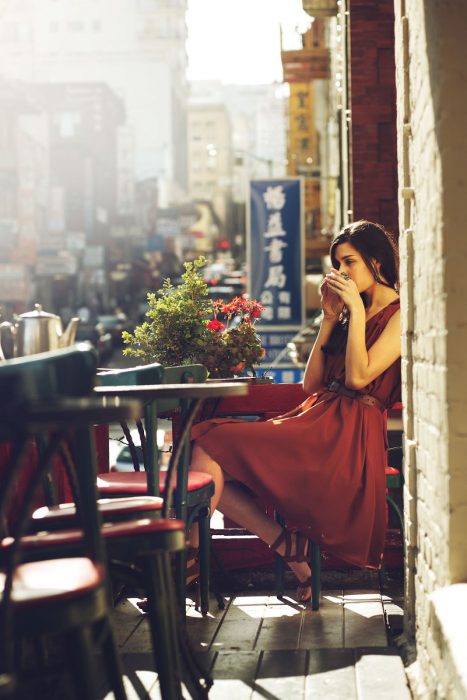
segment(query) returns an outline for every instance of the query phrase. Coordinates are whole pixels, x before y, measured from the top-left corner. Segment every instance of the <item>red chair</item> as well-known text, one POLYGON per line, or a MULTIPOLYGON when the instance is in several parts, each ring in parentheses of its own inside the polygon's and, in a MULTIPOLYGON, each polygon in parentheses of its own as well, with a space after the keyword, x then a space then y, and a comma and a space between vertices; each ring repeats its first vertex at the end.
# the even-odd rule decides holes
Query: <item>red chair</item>
MULTIPOLYGON (((129 430, 124 430, 134 458, 134 472, 110 472, 106 474, 99 474, 97 482, 98 491, 101 498, 118 498, 131 496, 160 495, 165 496, 166 475, 159 470, 156 434, 158 416, 168 414, 181 408, 182 412, 186 410, 186 404, 173 400, 146 401, 144 426, 138 428, 144 455, 144 472, 141 469, 129 430)), ((207 474, 188 471, 189 457, 189 449, 187 444, 183 450, 177 473, 174 494, 174 505, 175 517, 185 522, 187 534, 194 522, 198 523, 200 536, 199 560, 200 570, 200 606, 203 616, 209 612, 210 501, 215 489, 212 478, 207 474)), ((203 366, 196 365, 162 368, 162 378, 160 365, 149 365, 99 374, 99 379, 103 387, 123 385, 195 383, 201 383, 206 380, 207 372, 203 366)), ((185 610, 185 584, 186 552, 178 556, 177 577, 177 586, 180 608, 185 610)))
MULTIPOLYGON (((81 435, 72 435, 68 447, 62 454, 75 497, 76 515, 87 521, 89 514, 89 505, 92 501, 96 520, 106 546, 112 570, 118 570, 120 576, 126 576, 141 587, 148 600, 148 614, 156 667, 158 671, 161 694, 164 700, 179 700, 182 696, 181 686, 182 668, 185 672, 185 682, 194 698, 205 699, 210 682, 198 666, 192 655, 183 629, 179 622, 175 601, 169 555, 173 552, 183 551, 185 547, 185 528, 183 522, 168 518, 128 520, 124 519, 118 523, 109 522, 100 528, 99 512, 96 507, 97 495, 95 483, 96 472, 93 453, 89 442, 84 441, 81 435), (84 508, 81 492, 84 488, 87 494, 87 502, 84 508)), ((21 548, 29 561, 60 556, 73 556, 81 552, 87 545, 86 538, 79 529, 63 530, 21 537, 21 548)), ((104 415, 96 414, 94 418, 112 422, 121 418, 137 418, 134 413, 120 416, 115 410, 113 414, 108 412, 104 415)), ((174 454, 168 473, 169 478, 176 467, 179 454, 174 454)), ((170 507, 171 488, 167 488, 166 501, 165 511, 170 507)), ((107 398, 104 402, 112 405, 114 400, 107 398)), ((65 382, 60 386, 63 394, 65 382)), ((103 402, 93 396, 93 401, 103 402)))
POLYGON ((23 638, 40 638, 50 635, 63 635, 65 654, 79 697, 100 698, 94 648, 100 645, 114 697, 123 700, 126 696, 123 685, 122 672, 112 627, 107 571, 93 489, 87 488, 93 463, 79 472, 77 482, 81 495, 80 523, 80 532, 84 546, 79 554, 65 559, 57 557, 30 562, 25 561, 23 533, 27 525, 37 487, 51 465, 72 424, 85 452, 92 439, 90 425, 98 413, 105 420, 135 417, 137 413, 135 403, 102 409, 101 401, 84 402, 77 400, 66 402, 55 401, 60 370, 73 372, 75 376, 80 375, 84 386, 92 366, 90 355, 68 350, 2 362, 0 366, 0 395, 8 397, 8 404, 0 405, 0 437, 11 444, 10 456, 4 468, 0 501, 0 521, 2 526, 0 584, 0 688, 2 697, 15 695, 19 670, 15 663, 15 645, 23 638), (46 444, 34 470, 23 468, 24 460, 33 439, 38 436, 45 439, 46 444), (21 507, 11 511, 11 496, 17 481, 21 481, 23 497, 21 507), (53 364, 56 372, 50 371, 53 364))

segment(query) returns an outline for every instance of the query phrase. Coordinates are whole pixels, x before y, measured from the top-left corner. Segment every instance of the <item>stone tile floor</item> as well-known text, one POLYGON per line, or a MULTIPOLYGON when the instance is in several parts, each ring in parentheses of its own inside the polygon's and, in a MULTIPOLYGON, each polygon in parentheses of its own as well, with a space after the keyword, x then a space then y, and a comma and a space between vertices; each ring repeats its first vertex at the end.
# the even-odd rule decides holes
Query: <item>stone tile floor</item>
MULTIPOLYGON (((389 620, 396 629, 402 613, 402 594, 399 581, 389 579, 381 590, 377 574, 366 574, 364 579, 347 574, 324 580, 321 607, 318 612, 294 602, 292 596, 280 600, 266 592, 252 589, 225 596, 225 610, 219 610, 214 597, 209 615, 204 618, 196 611, 193 601, 187 600, 187 629, 192 645, 211 672, 214 683, 209 695, 211 699, 226 698, 233 700, 308 700, 312 698, 331 700, 406 700, 410 697, 402 661, 392 641, 393 630, 388 624, 389 620)), ((126 673, 128 699, 159 698, 157 676, 153 668, 147 622, 136 606, 136 598, 123 599, 115 611, 115 621, 126 673)))

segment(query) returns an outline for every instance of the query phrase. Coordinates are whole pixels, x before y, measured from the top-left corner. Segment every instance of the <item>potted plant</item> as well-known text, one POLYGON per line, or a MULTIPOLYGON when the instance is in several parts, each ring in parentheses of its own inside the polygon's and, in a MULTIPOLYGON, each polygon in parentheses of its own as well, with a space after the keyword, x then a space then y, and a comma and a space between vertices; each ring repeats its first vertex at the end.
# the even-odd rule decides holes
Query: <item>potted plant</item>
POLYGON ((202 256, 193 262, 184 264, 183 284, 174 287, 169 278, 164 280, 162 289, 155 293, 147 293, 148 309, 145 315, 147 320, 135 328, 133 333, 122 332, 123 343, 129 346, 123 350, 124 354, 139 358, 143 362, 158 362, 165 366, 194 363, 200 363, 206 366, 212 379, 230 377, 250 371, 256 377, 255 367, 259 364, 265 353, 255 327, 263 308, 259 302, 242 297, 237 297, 227 304, 220 300, 211 301, 208 297, 208 289, 200 271, 207 261, 202 256), (225 324, 218 318, 222 315, 225 319, 225 324))

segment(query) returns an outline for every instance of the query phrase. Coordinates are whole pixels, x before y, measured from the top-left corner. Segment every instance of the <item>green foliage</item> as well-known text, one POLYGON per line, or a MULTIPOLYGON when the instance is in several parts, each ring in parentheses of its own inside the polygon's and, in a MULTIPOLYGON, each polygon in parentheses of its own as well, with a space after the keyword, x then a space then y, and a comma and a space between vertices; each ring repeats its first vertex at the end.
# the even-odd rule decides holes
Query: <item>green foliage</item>
POLYGON ((209 291, 199 271, 207 262, 202 256, 192 263, 184 263, 186 271, 182 276, 184 282, 175 288, 168 279, 164 281, 163 287, 157 294, 151 293, 147 295, 149 307, 146 313, 147 320, 135 328, 134 333, 122 332, 123 341, 130 347, 124 349, 124 354, 139 358, 142 362, 158 362, 165 366, 195 363, 205 364, 212 377, 228 377, 247 369, 253 370, 253 366, 260 362, 264 354, 259 336, 255 333, 254 324, 263 308, 257 302, 238 298, 227 304, 220 301, 211 302, 207 297, 209 291), (235 317, 239 325, 227 329, 216 318, 219 312, 225 313, 229 322, 235 317), (209 320, 211 314, 215 319, 209 320))
POLYGON ((191 263, 184 263, 186 272, 182 275, 183 283, 175 288, 169 279, 164 280, 162 289, 156 293, 148 293, 147 298, 149 307, 146 313, 147 320, 135 328, 134 333, 123 332, 122 337, 124 343, 130 346, 123 351, 124 355, 134 356, 145 362, 158 362, 166 366, 199 362, 199 349, 203 347, 209 334, 206 328, 206 318, 211 310, 211 305, 207 297, 207 286, 198 271, 206 264, 204 256, 191 263))

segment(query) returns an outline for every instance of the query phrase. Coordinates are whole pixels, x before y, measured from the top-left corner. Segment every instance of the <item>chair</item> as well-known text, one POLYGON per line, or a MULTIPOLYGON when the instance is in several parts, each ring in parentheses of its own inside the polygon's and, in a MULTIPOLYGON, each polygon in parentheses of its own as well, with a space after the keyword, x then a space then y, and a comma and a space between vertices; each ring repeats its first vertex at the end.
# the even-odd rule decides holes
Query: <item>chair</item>
MULTIPOLYGON (((155 489, 152 485, 145 493, 142 489, 140 494, 133 494, 118 498, 109 492, 109 497, 98 499, 98 508, 104 523, 125 521, 142 517, 151 518, 157 518, 161 515, 163 499, 159 497, 159 485, 155 489)), ((48 506, 42 507, 34 511, 30 529, 34 531, 63 529, 65 527, 72 527, 76 516, 76 509, 73 503, 58 503, 55 492, 53 481, 53 472, 50 472, 47 486, 48 506)), ((97 377, 106 377, 107 383, 111 385, 119 376, 119 383, 126 385, 157 384, 162 383, 163 369, 159 363, 154 363, 150 365, 138 367, 136 372, 132 370, 100 370, 97 377)), ((153 413, 149 413, 150 407, 144 406, 145 421, 149 426, 147 436, 148 441, 157 451, 156 432, 156 419, 153 413)), ((128 425, 124 420, 119 423, 128 440, 134 463, 139 471, 135 447, 129 432, 128 425)), ((139 417, 135 422, 145 448, 146 440, 141 420, 139 417)), ((152 484, 154 478, 152 474, 147 479, 152 484)))
MULTIPOLYGON (((158 416, 165 415, 181 407, 182 415, 187 409, 187 403, 166 399, 146 402, 144 430, 139 427, 144 462, 145 472, 141 472, 135 449, 128 428, 125 431, 134 460, 135 471, 131 472, 100 474, 97 481, 99 494, 108 498, 148 494, 157 495, 165 493, 165 475, 160 472, 158 465, 158 453, 156 437, 158 416)), ((199 524, 200 540, 200 608, 203 615, 209 611, 210 501, 214 491, 214 485, 211 477, 207 474, 188 471, 189 457, 189 445, 185 444, 177 473, 177 479, 174 495, 174 505, 175 517, 185 522, 187 533, 195 521, 199 524)), ((149 365, 125 370, 98 374, 102 386, 107 386, 153 384, 158 384, 159 372, 152 374, 149 365)), ((207 372, 201 364, 163 368, 162 384, 193 383, 201 383, 206 380, 207 372)), ((177 577, 177 588, 181 610, 185 610, 185 585, 186 551, 178 554, 177 577)))
MULTIPOLYGON (((194 660, 182 626, 179 622, 175 601, 169 555, 185 550, 185 524, 179 520, 158 517, 130 520, 124 515, 132 505, 117 506, 108 514, 109 519, 101 530, 108 554, 110 569, 121 578, 139 586, 148 600, 148 615, 156 667, 158 671, 162 698, 166 700, 179 700, 182 696, 181 685, 182 667, 185 671, 184 678, 193 698, 203 699, 207 697, 207 690, 211 682, 194 660), (110 516, 117 514, 121 522, 110 522, 110 516)), ((22 539, 29 559, 47 556, 56 556, 57 551, 69 554, 79 552, 84 544, 79 530, 59 530, 60 523, 70 526, 70 519, 75 520, 79 507, 63 518, 60 514, 64 509, 58 508, 53 516, 45 516, 38 521, 42 530, 48 525, 53 525, 55 531, 45 531, 22 539)), ((173 455, 168 471, 169 480, 177 466, 181 450, 177 449, 173 455)), ((158 508, 158 514, 169 510, 172 491, 168 486, 162 508, 158 508)), ((93 468, 91 475, 94 504, 97 499, 96 484, 96 472, 93 468)), ((65 451, 62 456, 70 476, 74 467, 65 451)), ((104 401, 114 401, 107 397, 104 401)), ((106 422, 115 422, 115 418, 106 422)))
POLYGON ((93 649, 99 644, 103 653, 112 690, 116 698, 125 699, 121 667, 113 632, 105 556, 95 498, 93 449, 91 424, 98 416, 105 420, 137 418, 139 409, 134 402, 117 406, 97 400, 75 398, 91 386, 94 372, 94 353, 88 349, 83 352, 68 348, 62 351, 2 362, 0 366, 0 393, 8 398, 8 405, 0 405, 0 439, 11 443, 11 455, 4 469, 0 506, 2 533, 1 549, 3 565, 0 572, 0 696, 12 696, 15 691, 17 670, 14 661, 14 645, 20 639, 60 634, 64 636, 67 655, 78 697, 99 698, 98 680, 93 649), (37 487, 49 468, 54 457, 66 442, 79 464, 74 485, 79 498, 80 533, 83 546, 78 556, 25 562, 24 535, 37 487), (40 437, 44 447, 39 455, 35 470, 24 470, 24 458, 36 437, 40 437), (22 506, 17 513, 8 512, 12 490, 19 481, 22 491, 22 506), (60 396, 60 383, 68 376, 69 390, 76 397, 65 402, 60 396))

